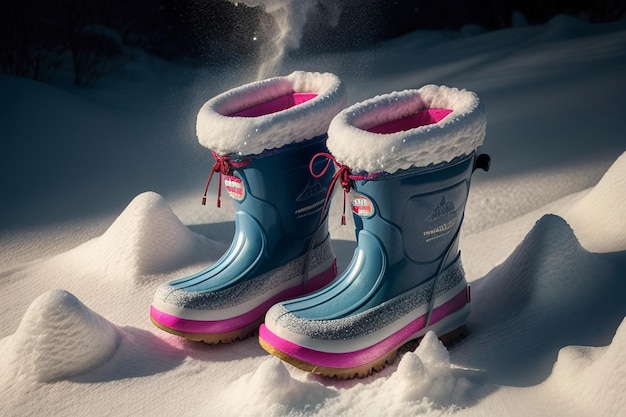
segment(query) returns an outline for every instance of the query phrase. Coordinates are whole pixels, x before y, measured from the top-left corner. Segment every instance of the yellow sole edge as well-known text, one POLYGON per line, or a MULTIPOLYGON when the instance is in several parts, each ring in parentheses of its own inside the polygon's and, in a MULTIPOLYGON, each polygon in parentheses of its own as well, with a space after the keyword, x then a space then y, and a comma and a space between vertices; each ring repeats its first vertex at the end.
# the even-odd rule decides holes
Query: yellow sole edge
POLYGON ((242 340, 254 334, 258 331, 259 326, 263 323, 264 317, 263 317, 241 328, 229 332, 210 334, 212 333, 192 333, 180 331, 163 325, 155 320, 151 316, 151 320, 155 326, 164 331, 196 342, 202 342, 206 344, 217 344, 221 343, 225 344, 229 344, 238 340, 242 340))

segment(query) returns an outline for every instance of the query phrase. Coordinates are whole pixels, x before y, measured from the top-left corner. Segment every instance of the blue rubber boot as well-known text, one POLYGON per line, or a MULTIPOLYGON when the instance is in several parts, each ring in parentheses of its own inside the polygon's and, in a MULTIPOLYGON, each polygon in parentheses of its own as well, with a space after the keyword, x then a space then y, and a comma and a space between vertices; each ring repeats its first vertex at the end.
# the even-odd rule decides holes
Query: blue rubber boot
MULTIPOLYGON (((205 104, 198 119, 198 135, 201 143, 220 148, 226 155, 213 151, 216 161, 213 171, 220 176, 220 194, 222 185, 235 204, 235 236, 229 249, 214 265, 193 275, 163 284, 158 288, 150 310, 150 316, 155 325, 168 332, 205 343, 228 343, 245 337, 257 330, 269 308, 277 302, 312 292, 324 286, 336 276, 336 267, 325 216, 321 214, 332 176, 331 172, 316 178, 310 177, 310 161, 315 154, 326 151, 326 131, 333 115, 343 108, 345 95, 339 80, 331 74, 299 73, 242 86, 223 94, 205 104), (219 128, 213 126, 225 124, 237 135, 229 143, 224 141, 219 128)), ((325 162, 319 161, 317 169, 323 168, 325 162)))
POLYGON ((259 335, 261 345, 269 352, 302 369, 324 375, 342 378, 365 377, 393 360, 399 347, 431 330, 448 343, 465 335, 470 297, 458 250, 459 236, 473 171, 477 168, 489 169, 488 155, 477 155, 475 149, 482 142, 485 132, 484 112, 475 94, 445 87, 428 86, 420 90, 409 90, 375 98, 346 109, 331 123, 328 145, 333 155, 327 155, 340 166, 337 174, 346 191, 351 191, 351 205, 356 228, 357 245, 350 265, 332 284, 310 295, 277 304, 268 313, 259 335), (391 148, 413 145, 394 158, 394 152, 378 152, 381 147, 391 148), (347 152, 343 145, 353 139, 360 144, 358 152, 347 152), (442 100, 439 95, 460 96, 453 100, 442 100))

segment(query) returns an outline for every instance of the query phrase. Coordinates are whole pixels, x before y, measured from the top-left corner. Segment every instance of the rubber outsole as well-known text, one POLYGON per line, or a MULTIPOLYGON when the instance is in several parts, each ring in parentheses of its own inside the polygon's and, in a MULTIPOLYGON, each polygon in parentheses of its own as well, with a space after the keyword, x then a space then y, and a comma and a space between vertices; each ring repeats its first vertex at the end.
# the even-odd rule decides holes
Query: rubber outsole
MULTIPOLYGON (((289 298, 294 298, 314 291, 326 285, 336 277, 337 273, 336 259, 334 257, 332 264, 329 268, 307 281, 307 286, 303 292, 300 286, 293 287, 273 297, 265 302, 265 306, 261 305, 241 316, 229 320, 225 320, 230 328, 246 323, 243 326, 227 332, 219 332, 221 331, 210 332, 186 331, 175 328, 162 323, 164 316, 172 318, 170 322, 178 327, 183 322, 191 322, 194 320, 187 320, 162 312, 151 304, 150 313, 150 318, 153 324, 160 329, 169 333, 186 338, 193 341, 209 344, 216 344, 221 343, 228 344, 238 340, 242 340, 256 333, 263 322, 267 311, 274 304, 289 298), (261 316, 250 321, 250 317, 262 313, 261 316), (233 323, 234 319, 238 322, 233 323)), ((192 326, 187 326, 187 329, 192 328, 197 328, 195 324, 192 326)))
POLYGON ((195 342, 201 342, 212 345, 221 343, 225 344, 229 344, 238 340, 242 340, 257 333, 259 326, 264 322, 264 315, 262 317, 247 325, 238 329, 229 332, 221 333, 193 333, 180 331, 163 325, 151 317, 151 320, 155 326, 162 330, 175 335, 180 336, 195 342))
MULTIPOLYGON (((373 361, 356 367, 345 368, 325 367, 312 364, 293 357, 273 347, 261 338, 258 339, 261 347, 269 353, 294 366, 302 370, 327 377, 341 379, 365 378, 383 369, 394 362, 399 353, 403 353, 414 350, 419 344, 422 337, 406 342, 398 347, 373 361)), ((450 347, 459 343, 467 337, 469 333, 468 329, 466 325, 462 325, 456 329, 439 337, 439 338, 446 347, 450 347)))

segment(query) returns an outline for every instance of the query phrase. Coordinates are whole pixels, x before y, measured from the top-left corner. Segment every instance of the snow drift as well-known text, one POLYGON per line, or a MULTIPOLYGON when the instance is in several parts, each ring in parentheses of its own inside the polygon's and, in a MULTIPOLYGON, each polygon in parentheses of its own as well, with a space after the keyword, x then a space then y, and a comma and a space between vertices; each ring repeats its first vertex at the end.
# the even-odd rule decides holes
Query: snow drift
POLYGON ((613 252, 626 250, 626 208, 624 204, 624 190, 626 190, 626 153, 623 153, 612 165, 599 182, 593 189, 562 214, 574 230, 583 247, 592 252, 613 252))
POLYGON ((485 370, 500 384, 526 385, 540 382, 548 376, 560 348, 570 345, 608 344, 617 327, 626 314, 626 306, 622 301, 626 295, 626 282, 623 278, 623 271, 626 266, 626 252, 605 254, 587 252, 579 243, 569 225, 561 217, 546 214, 536 224, 507 260, 484 277, 472 283, 472 311, 468 323, 472 333, 468 342, 459 346, 456 358, 465 367, 485 370))
POLYGON ((63 290, 53 290, 40 295, 28 308, 15 334, 4 340, 4 351, 0 358, 0 369, 4 370, 3 378, 6 384, 19 380, 33 380, 39 382, 48 382, 69 377, 99 366, 113 355, 118 345, 120 337, 117 327, 87 307, 71 293, 63 290))
POLYGON ((602 408, 606 416, 619 416, 626 408, 626 398, 623 394, 622 385, 626 377, 626 321, 622 321, 610 345, 603 347, 577 346, 566 346, 560 352, 552 373, 544 385, 548 389, 555 392, 560 396, 571 402, 573 407, 591 415, 597 412, 598 404, 602 404, 602 408), (597 381, 602 381, 601 385, 597 381))
POLYGON ((97 250, 103 258, 103 264, 109 266, 115 265, 118 273, 136 277, 175 270, 187 265, 203 261, 220 249, 216 244, 190 230, 176 216, 162 196, 153 192, 147 192, 136 196, 102 236, 96 240, 97 250))

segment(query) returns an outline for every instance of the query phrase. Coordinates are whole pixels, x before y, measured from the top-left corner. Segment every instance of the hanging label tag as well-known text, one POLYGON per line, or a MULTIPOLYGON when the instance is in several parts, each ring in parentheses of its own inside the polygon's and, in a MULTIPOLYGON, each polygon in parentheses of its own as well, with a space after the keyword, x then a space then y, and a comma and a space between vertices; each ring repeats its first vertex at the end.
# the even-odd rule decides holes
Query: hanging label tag
POLYGON ((243 182, 241 178, 234 176, 224 176, 224 183, 226 190, 230 197, 235 200, 240 201, 244 199, 245 195, 245 190, 243 182))
POLYGON ((351 201, 351 206, 353 213, 361 217, 371 217, 374 213, 374 208, 373 204, 369 198, 361 195, 356 195, 351 201))

